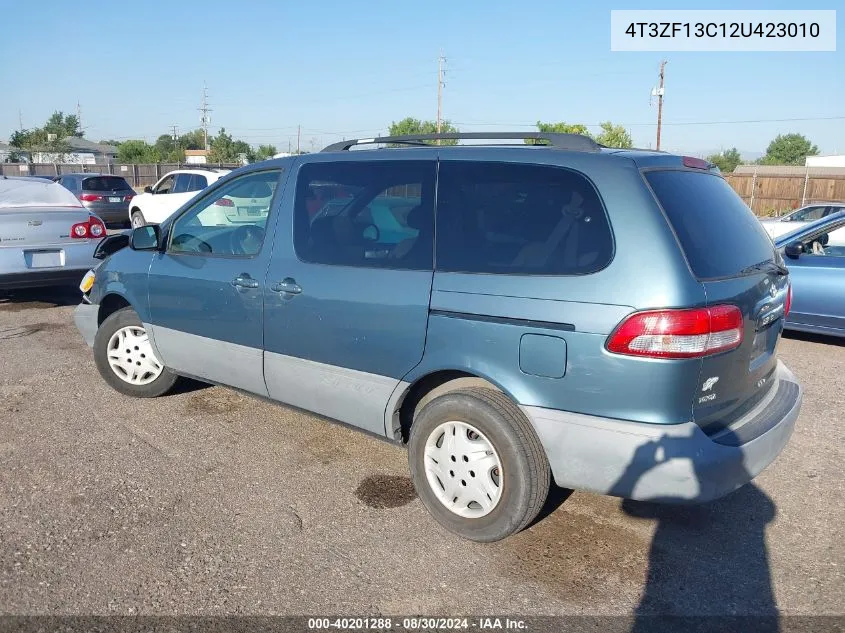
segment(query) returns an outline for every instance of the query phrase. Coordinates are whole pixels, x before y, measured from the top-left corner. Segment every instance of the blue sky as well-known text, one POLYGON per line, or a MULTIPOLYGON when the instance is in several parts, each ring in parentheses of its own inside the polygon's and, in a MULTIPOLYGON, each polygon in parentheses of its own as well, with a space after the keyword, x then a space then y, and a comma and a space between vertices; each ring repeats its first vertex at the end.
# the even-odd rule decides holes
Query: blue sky
MULTIPOLYGON (((199 125, 199 106, 204 81, 208 88, 213 133, 220 126, 252 144, 273 143, 281 151, 296 143, 296 125, 302 125, 302 147, 307 150, 340 138, 386 133, 390 122, 408 116, 431 119, 436 117, 437 57, 441 49, 448 60, 443 114, 465 131, 525 129, 538 120, 597 124, 605 119, 628 126, 638 146, 654 146, 656 107, 649 105, 649 91, 656 83, 661 53, 610 53, 609 25, 611 8, 839 9, 837 31, 844 33, 842 2, 820 1, 808 7, 796 2, 681 2, 615 3, 512 0, 399 2, 378 1, 198 0, 127 2, 88 0, 83 3, 4 3, 0 49, 0 140, 19 127, 19 111, 25 128, 41 125, 54 109, 74 112, 79 101, 87 138, 155 138, 175 124, 184 132, 199 125)), ((663 149, 698 153, 735 146, 744 152, 762 152, 775 134, 796 131, 808 135, 824 153, 845 152, 845 46, 840 34, 836 53, 667 53, 663 149), (711 123, 763 119, 818 119, 756 123, 711 123)))

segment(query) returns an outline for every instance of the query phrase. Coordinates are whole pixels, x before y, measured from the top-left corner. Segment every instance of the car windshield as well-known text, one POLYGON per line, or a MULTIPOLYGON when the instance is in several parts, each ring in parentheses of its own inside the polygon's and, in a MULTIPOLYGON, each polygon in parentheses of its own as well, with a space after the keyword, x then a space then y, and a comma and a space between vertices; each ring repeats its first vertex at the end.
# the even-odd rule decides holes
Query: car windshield
POLYGON ((845 223, 845 211, 838 212, 800 227, 794 230, 777 237, 775 241, 776 246, 780 248, 791 242, 803 240, 808 236, 822 228, 828 227, 831 231, 845 223))

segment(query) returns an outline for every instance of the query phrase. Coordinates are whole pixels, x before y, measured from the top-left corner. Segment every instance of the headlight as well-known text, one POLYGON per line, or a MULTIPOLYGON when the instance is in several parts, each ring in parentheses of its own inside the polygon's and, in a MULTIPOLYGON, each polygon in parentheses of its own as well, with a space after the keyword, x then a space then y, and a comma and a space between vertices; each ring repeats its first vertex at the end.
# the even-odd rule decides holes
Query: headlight
POLYGON ((89 270, 85 275, 80 283, 79 287, 83 294, 87 294, 91 289, 95 281, 95 274, 94 270, 89 270))

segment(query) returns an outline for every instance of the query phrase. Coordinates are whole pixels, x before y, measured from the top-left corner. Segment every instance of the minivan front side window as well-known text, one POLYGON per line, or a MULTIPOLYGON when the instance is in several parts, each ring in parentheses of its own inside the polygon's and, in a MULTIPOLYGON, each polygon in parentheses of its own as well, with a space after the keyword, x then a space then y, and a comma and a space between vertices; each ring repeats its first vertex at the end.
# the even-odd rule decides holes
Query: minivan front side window
POLYGON ((172 253, 229 256, 254 256, 261 250, 264 241, 266 225, 275 191, 279 180, 280 169, 247 174, 233 180, 198 201, 186 210, 173 224, 168 252, 172 253))

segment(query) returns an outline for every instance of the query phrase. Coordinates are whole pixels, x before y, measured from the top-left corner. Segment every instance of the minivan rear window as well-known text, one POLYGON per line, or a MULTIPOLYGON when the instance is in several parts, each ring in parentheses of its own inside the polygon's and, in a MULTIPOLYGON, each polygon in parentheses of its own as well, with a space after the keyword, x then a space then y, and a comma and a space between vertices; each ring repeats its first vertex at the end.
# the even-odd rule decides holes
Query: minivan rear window
POLYGON ((87 178, 83 182, 83 189, 87 191, 108 191, 131 190, 131 187, 125 179, 121 177, 111 176, 100 176, 87 178))
POLYGON ((745 268, 774 258, 774 245, 767 233, 749 208, 723 178, 715 174, 678 170, 656 170, 645 172, 645 177, 655 194, 676 234, 694 275, 702 280, 734 276, 745 268))

